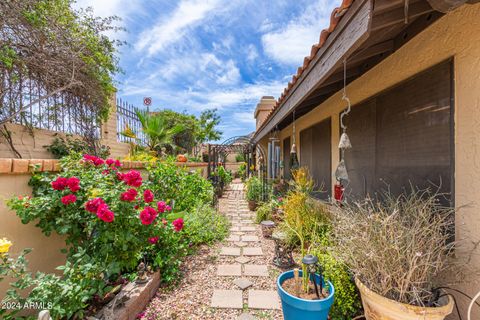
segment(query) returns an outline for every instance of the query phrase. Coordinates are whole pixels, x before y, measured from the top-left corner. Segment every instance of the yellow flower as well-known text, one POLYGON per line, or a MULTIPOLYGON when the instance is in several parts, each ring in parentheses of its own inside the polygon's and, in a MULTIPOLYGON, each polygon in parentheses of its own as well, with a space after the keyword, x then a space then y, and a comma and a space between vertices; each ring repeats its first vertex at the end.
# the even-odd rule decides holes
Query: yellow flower
POLYGON ((8 253, 9 249, 12 245, 12 243, 8 240, 5 238, 1 239, 0 240, 0 254, 8 253))
POLYGON ((101 196, 103 193, 101 189, 93 188, 95 189, 91 189, 89 194, 90 198, 95 198, 101 196))

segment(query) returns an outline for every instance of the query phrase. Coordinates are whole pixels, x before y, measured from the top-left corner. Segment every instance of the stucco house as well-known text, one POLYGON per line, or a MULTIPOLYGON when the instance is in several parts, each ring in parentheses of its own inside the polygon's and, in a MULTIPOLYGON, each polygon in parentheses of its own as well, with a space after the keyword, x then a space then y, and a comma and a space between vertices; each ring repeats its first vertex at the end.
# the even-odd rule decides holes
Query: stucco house
MULTIPOLYGON (((387 186, 395 193, 412 184, 419 187, 434 186, 446 195, 445 202, 456 208, 456 238, 473 247, 480 238, 480 44, 480 1, 413 0, 344 0, 332 14, 329 27, 322 32, 318 44, 313 45, 310 52, 277 101, 267 97, 260 102, 255 113, 257 128, 252 140, 268 151, 269 178, 275 178, 289 175, 289 159, 292 146, 295 142, 300 165, 308 167, 319 189, 318 197, 325 200, 332 199, 337 181, 334 176, 341 158, 345 160, 349 181, 345 185, 345 198, 358 198, 373 194, 387 186), (341 118, 348 105, 345 95, 351 103, 351 111, 342 117, 353 148, 346 150, 343 158, 338 147, 341 134, 341 118)), ((471 295, 480 289, 479 280, 473 277, 462 289, 471 295)), ((480 266, 480 257, 475 256, 471 263, 480 266)))

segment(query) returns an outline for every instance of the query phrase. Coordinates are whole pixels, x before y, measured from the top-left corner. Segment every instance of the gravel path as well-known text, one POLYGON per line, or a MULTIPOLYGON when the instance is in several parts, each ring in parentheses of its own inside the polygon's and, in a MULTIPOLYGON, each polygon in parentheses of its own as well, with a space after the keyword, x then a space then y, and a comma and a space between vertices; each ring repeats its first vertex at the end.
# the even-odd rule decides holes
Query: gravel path
POLYGON ((172 319, 206 319, 237 320, 242 314, 243 319, 283 319, 280 309, 248 309, 248 302, 249 291, 253 293, 262 290, 268 291, 273 299, 273 291, 276 291, 276 277, 280 274, 280 270, 271 264, 274 252, 274 242, 263 238, 260 227, 241 220, 254 220, 254 213, 249 213, 244 198, 243 184, 235 181, 227 191, 224 197, 219 200, 219 211, 227 215, 232 222, 232 227, 243 226, 255 226, 254 231, 248 231, 240 233, 232 230, 231 235, 238 235, 257 236, 259 241, 252 241, 240 243, 236 241, 224 241, 212 247, 201 247, 197 254, 186 258, 182 268, 184 277, 173 290, 160 289, 147 307, 144 319, 149 320, 172 319), (239 256, 225 256, 220 254, 222 247, 236 247, 242 249, 248 247, 261 247, 263 255, 259 256, 249 256, 248 265, 268 266, 268 276, 246 276, 243 271, 241 276, 217 276, 218 265, 236 265, 240 263, 234 260, 239 256), (234 283, 234 279, 244 278, 252 282, 252 286, 244 290, 242 294, 243 308, 236 309, 211 307, 214 290, 237 290, 242 290, 234 283))

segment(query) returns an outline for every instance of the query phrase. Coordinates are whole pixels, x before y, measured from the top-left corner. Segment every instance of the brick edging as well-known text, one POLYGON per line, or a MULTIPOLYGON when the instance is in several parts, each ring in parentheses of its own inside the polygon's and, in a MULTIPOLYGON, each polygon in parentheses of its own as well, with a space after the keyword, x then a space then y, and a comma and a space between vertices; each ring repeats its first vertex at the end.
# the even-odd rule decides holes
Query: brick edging
MULTIPOLYGON (((60 171, 60 164, 59 160, 55 159, 22 159, 4 158, 0 158, 0 174, 23 174, 32 172, 33 167, 38 166, 38 171, 52 172, 56 172, 60 171)), ((142 169, 148 166, 149 162, 135 161, 122 161, 122 169, 142 169)), ((193 167, 204 167, 209 164, 202 162, 176 162, 176 166, 193 167)))

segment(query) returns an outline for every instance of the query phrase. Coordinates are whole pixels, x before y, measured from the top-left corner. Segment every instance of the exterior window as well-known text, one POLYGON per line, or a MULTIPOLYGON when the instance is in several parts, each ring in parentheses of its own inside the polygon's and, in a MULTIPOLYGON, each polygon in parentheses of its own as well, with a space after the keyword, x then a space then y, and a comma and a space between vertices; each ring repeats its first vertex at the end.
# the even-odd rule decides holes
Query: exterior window
POLYGON ((331 119, 328 118, 300 132, 300 166, 307 167, 315 183, 315 191, 314 196, 320 199, 326 200, 331 197, 331 119))
POLYGON ((407 191, 412 187, 423 189, 430 188, 447 195, 444 198, 445 204, 453 204, 453 143, 452 128, 453 124, 452 109, 452 80, 451 63, 447 62, 437 66, 412 78, 397 86, 371 99, 352 108, 352 112, 344 119, 353 148, 346 151, 345 159, 350 181, 346 191, 346 197, 361 198, 374 195, 388 189, 395 195, 407 191))

